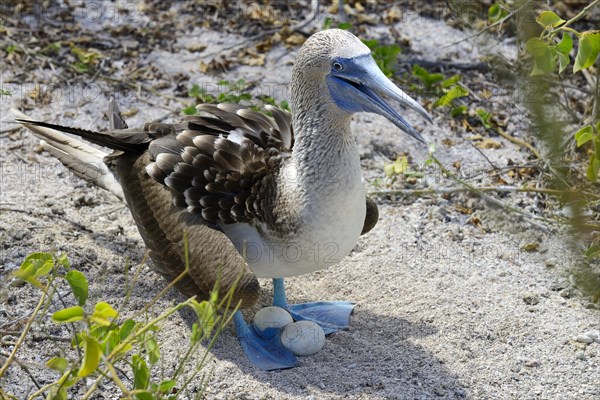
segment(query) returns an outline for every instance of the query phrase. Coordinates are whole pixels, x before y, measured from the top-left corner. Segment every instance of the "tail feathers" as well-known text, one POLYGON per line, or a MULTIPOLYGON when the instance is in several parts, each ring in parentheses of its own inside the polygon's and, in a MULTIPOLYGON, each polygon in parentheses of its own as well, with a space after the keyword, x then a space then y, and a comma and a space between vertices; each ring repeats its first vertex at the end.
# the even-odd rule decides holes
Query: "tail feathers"
MULTIPOLYGON (((40 121, 36 121, 24 119, 16 119, 17 122, 29 126, 37 126, 51 129, 79 136, 95 144, 117 150, 128 152, 142 152, 146 150, 151 139, 143 130, 133 129, 112 130, 107 132, 98 132, 77 128, 53 124, 40 121)), ((110 122, 115 124, 120 125, 121 121, 116 120, 110 122)))
POLYGON ((127 129, 128 125, 122 117, 117 104, 112 96, 109 101, 109 113, 108 111, 109 118, 109 122, 110 130, 127 129))
POLYGON ((101 151, 81 141, 67 135, 61 132, 67 132, 77 134, 75 131, 83 131, 78 129, 59 126, 51 124, 33 122, 25 115, 14 109, 11 111, 19 118, 18 120, 33 133, 36 137, 40 139, 43 147, 46 150, 81 178, 97 186, 106 189, 124 202, 124 196, 122 188, 106 165, 103 160, 108 154, 101 151))

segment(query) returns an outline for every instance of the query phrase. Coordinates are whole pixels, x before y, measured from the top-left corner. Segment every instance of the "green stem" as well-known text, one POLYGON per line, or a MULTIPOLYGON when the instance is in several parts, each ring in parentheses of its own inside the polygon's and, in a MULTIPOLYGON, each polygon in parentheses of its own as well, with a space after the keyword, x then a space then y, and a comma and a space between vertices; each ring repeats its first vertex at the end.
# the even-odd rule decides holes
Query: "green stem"
POLYGON ((592 8, 600 3, 600 0, 594 0, 580 11, 579 13, 572 18, 567 21, 562 25, 561 24, 560 28, 563 29, 581 18, 592 8))
MULTIPOLYGON (((112 363, 112 360, 123 353, 123 349, 149 330, 153 326, 162 320, 190 304, 194 297, 192 297, 185 301, 178 304, 152 320, 145 325, 137 332, 126 340, 118 344, 105 359, 106 364, 112 363)), ((90 397, 96 389, 100 381, 104 377, 101 375, 109 375, 105 372, 99 371, 101 374, 92 384, 81 400, 89 399, 90 397)))

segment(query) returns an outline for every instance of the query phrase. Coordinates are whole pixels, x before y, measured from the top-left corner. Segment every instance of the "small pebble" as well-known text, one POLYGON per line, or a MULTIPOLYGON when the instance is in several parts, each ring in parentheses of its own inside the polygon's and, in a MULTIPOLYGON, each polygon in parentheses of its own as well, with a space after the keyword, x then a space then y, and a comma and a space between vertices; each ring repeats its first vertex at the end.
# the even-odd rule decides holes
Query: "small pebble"
POLYGON ((258 311, 255 315, 253 320, 253 324, 258 335, 266 340, 272 340, 279 332, 283 328, 294 321, 291 316, 287 311, 280 307, 270 306, 271 307, 266 307, 258 311))
POLYGON ((296 355, 301 356, 306 356, 315 354, 324 347, 325 339, 325 335, 323 329, 317 324, 311 321, 303 320, 287 325, 281 334, 281 341, 282 345, 291 351, 296 355))
POLYGON ((579 335, 575 337, 575 341, 588 344, 592 343, 597 340, 598 340, 598 335, 597 333, 593 331, 589 331, 579 335))
POLYGON ((538 251, 540 246, 539 243, 535 242, 531 242, 522 246, 521 249, 522 250, 526 252, 534 252, 538 251))
POLYGON ((574 293, 573 289, 571 288, 566 288, 562 290, 559 293, 560 296, 567 299, 573 297, 574 293))
POLYGON ((541 365, 539 361, 534 359, 532 360, 530 360, 526 361, 524 365, 527 367, 537 367, 541 365))
POLYGON ((64 208, 63 208, 59 206, 53 206, 51 207, 51 211, 53 214, 60 215, 64 215, 65 213, 64 208))
POLYGON ((539 303, 539 297, 532 293, 528 292, 523 295, 523 300, 525 303, 526 304, 531 305, 535 305, 539 303))

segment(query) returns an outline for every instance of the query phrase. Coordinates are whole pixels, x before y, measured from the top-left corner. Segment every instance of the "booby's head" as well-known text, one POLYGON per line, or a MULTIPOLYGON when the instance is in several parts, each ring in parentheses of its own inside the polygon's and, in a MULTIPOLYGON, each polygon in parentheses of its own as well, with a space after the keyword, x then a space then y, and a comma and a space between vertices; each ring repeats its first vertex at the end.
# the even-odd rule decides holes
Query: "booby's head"
MULTIPOLYGON (((386 77, 377 65, 371 54, 371 50, 350 32, 338 29, 329 29, 314 34, 304 43, 297 57, 294 67, 294 80, 302 76, 303 83, 311 82, 327 88, 325 95, 330 96, 333 103, 341 110, 349 114, 360 112, 367 112, 379 114, 385 117, 406 133, 424 143, 424 138, 382 97, 385 96, 396 101, 401 105, 413 109, 426 119, 431 122, 431 117, 421 105, 407 95, 386 77)), ((303 88, 296 86, 295 90, 302 92, 303 88)))

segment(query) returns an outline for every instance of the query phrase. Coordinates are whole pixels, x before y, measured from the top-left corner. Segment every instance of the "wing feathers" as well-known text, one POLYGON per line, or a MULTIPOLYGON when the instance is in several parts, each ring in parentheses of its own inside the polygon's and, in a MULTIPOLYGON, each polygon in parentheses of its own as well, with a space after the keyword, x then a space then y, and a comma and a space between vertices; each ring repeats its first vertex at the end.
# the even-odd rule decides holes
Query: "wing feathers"
POLYGON ((270 205, 273 200, 269 194, 276 181, 273 177, 277 174, 281 164, 289 155, 293 141, 293 133, 291 127, 291 117, 289 113, 273 107, 268 108, 273 118, 236 104, 201 104, 196 107, 203 114, 187 117, 183 126, 174 128, 158 124, 146 125, 148 132, 158 138, 150 144, 150 152, 154 162, 147 167, 148 174, 171 189, 173 193, 173 203, 179 207, 187 207, 188 212, 200 213, 204 219, 213 224, 224 223, 249 222, 253 220, 264 221, 269 218, 270 205))

